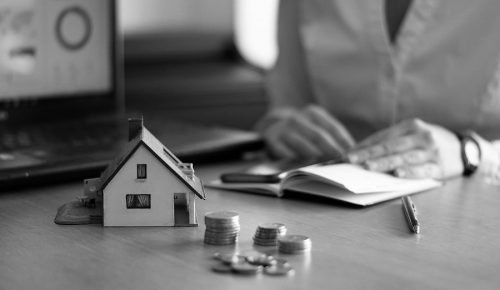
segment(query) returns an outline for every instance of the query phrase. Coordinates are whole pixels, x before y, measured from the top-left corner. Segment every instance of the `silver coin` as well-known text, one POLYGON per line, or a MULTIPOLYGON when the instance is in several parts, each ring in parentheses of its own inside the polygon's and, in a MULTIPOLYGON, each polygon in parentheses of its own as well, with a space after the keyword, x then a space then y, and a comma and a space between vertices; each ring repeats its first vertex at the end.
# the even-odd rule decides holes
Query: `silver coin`
POLYGON ((228 273, 232 272, 232 268, 230 264, 218 263, 216 264, 215 264, 211 267, 212 271, 219 273, 228 273))
POLYGON ((235 238, 239 236, 239 234, 238 233, 232 234, 217 234, 205 233, 204 236, 206 238, 222 239, 226 239, 235 238))
POLYGON ((237 262, 239 263, 235 263, 231 264, 231 265, 233 272, 240 274, 249 275, 254 275, 259 273, 262 271, 263 267, 258 265, 252 265, 246 262, 237 262))
POLYGON ((209 245, 216 246, 227 246, 236 244, 237 241, 220 242, 219 241, 215 242, 217 241, 209 241, 205 240, 204 243, 209 245))
POLYGON ((239 224, 235 225, 217 225, 217 226, 205 224, 205 229, 209 229, 215 231, 223 230, 221 231, 228 230, 238 230, 240 229, 240 225, 239 224))
POLYGON ((308 252, 312 251, 311 250, 310 248, 308 249, 296 250, 288 250, 280 248, 279 247, 279 251, 280 253, 289 254, 302 254, 308 252))
POLYGON ((205 226, 210 227, 227 227, 234 226, 238 226, 241 224, 237 221, 214 221, 210 221, 206 220, 205 222, 205 226))
POLYGON ((253 238, 254 240, 267 241, 273 241, 277 242, 278 240, 278 238, 270 238, 266 237, 254 236, 253 238))
MULTIPOLYGON (((237 238, 225 239, 219 239, 209 238, 205 238, 204 240, 206 243, 213 244, 229 243, 233 243, 237 242, 238 239, 237 238)), ((292 250, 283 250, 286 251, 294 251, 292 250)))
POLYGON ((229 233, 219 232, 216 233, 212 232, 205 232, 205 236, 209 236, 216 237, 220 236, 223 237, 238 236, 239 234, 239 232, 227 232, 229 233))
POLYGON ((285 231, 268 231, 256 230, 255 234, 268 235, 283 235, 287 232, 285 231))
POLYGON ((205 232, 205 237, 216 237, 214 238, 224 237, 228 238, 231 237, 235 237, 239 235, 238 232, 232 233, 217 233, 205 232))
POLYGON ((264 241, 254 240, 254 244, 262 246, 276 246, 278 245, 277 242, 270 241, 266 242, 264 241))
POLYGON ((268 275, 275 276, 282 276, 292 274, 294 271, 292 267, 287 263, 288 264, 283 264, 277 263, 277 264, 269 266, 264 268, 264 273, 268 275))
POLYGON ((231 243, 235 243, 238 239, 236 238, 222 239, 206 238, 203 240, 207 243, 214 244, 231 243))
POLYGON ((263 223, 258 226, 259 229, 268 230, 278 230, 283 229, 285 228, 285 224, 279 223, 263 223))
POLYGON ((246 259, 246 257, 241 255, 231 254, 225 254, 215 253, 214 256, 214 258, 222 262, 222 263, 227 264, 229 265, 233 263, 244 262, 246 259))
POLYGON ((280 242, 289 244, 300 243, 310 242, 311 241, 309 237, 302 235, 286 235, 280 238, 280 242))
POLYGON ((238 220, 211 220, 205 219, 205 225, 208 226, 212 226, 216 227, 218 226, 222 227, 227 226, 237 226, 240 224, 238 220))
POLYGON ((247 262, 253 265, 260 265, 265 267, 273 265, 277 263, 277 261, 275 257, 269 255, 263 254, 261 255, 251 256, 247 256, 246 259, 247 262))
POLYGON ((216 220, 232 220, 237 219, 239 218, 239 214, 237 212, 231 211, 219 211, 217 212, 210 212, 205 214, 205 219, 216 220))
POLYGON ((269 243, 273 243, 277 244, 277 239, 263 239, 255 238, 254 236, 253 241, 256 242, 269 243))
POLYGON ((204 240, 210 242, 234 242, 238 240, 238 237, 222 238, 206 237, 204 237, 204 240))
POLYGON ((281 242, 279 239, 277 240, 280 245, 281 246, 285 248, 290 248, 294 249, 294 248, 298 249, 310 247, 312 246, 312 243, 310 242, 305 242, 289 243, 285 243, 281 242))
POLYGON ((210 236, 235 236, 239 235, 239 232, 213 232, 207 231, 206 230, 205 235, 210 236))
POLYGON ((272 243, 264 243, 254 242, 254 245, 264 247, 276 247, 277 245, 278 244, 272 243))
POLYGON ((280 251, 286 252, 301 251, 310 251, 312 247, 300 247, 294 248, 288 247, 284 247, 279 244, 277 244, 278 247, 280 251))
POLYGON ((233 230, 240 230, 240 225, 234 225, 216 226, 207 225, 204 227, 208 230, 218 231, 233 230))
POLYGON ((255 233, 254 238, 258 239, 267 240, 276 240, 280 237, 282 236, 276 235, 273 236, 269 235, 260 235, 256 234, 255 233))
POLYGON ((282 233, 268 233, 256 232, 254 235, 255 238, 266 239, 277 239, 284 236, 285 234, 286 233, 280 234, 282 233))
POLYGON ((312 244, 311 240, 307 237, 302 235, 288 235, 286 236, 280 237, 278 240, 278 245, 280 249, 288 250, 292 251, 295 250, 299 250, 310 249, 312 245, 312 244))

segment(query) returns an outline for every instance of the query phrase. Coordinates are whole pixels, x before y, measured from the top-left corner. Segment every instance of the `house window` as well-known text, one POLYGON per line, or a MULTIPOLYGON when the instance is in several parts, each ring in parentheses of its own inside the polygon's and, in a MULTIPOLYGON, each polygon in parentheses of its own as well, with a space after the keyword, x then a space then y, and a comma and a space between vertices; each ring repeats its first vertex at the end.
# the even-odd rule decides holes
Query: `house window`
POLYGON ((126 203, 127 209, 150 209, 151 207, 151 195, 149 194, 127 194, 126 197, 126 203))
POLYGON ((147 177, 147 168, 146 164, 137 164, 137 179, 146 179, 147 177))
POLYGON ((166 155, 172 160, 176 163, 178 164, 182 163, 178 158, 167 149, 165 148, 163 148, 163 151, 165 155, 166 155))

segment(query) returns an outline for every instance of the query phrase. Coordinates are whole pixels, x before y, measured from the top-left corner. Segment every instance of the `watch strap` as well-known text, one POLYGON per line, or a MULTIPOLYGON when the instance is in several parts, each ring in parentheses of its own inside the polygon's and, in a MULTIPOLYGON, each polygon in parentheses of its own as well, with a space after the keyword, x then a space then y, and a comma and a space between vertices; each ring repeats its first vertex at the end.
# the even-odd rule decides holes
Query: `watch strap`
POLYGON ((470 142, 476 146, 479 154, 479 161, 481 158, 481 147, 477 139, 474 137, 475 133, 471 131, 466 131, 464 132, 456 132, 456 136, 457 136, 460 142, 461 146, 460 145, 461 151, 460 153, 464 168, 463 172, 463 176, 471 176, 476 172, 478 168, 478 164, 474 164, 470 159, 467 153, 466 149, 466 145, 470 142))

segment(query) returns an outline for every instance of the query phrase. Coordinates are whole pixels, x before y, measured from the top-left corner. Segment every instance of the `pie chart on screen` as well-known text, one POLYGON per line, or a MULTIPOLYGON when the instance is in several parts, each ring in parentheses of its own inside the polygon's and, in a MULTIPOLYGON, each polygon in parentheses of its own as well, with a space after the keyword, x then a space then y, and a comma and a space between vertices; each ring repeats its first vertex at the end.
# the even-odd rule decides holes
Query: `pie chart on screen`
POLYGON ((80 6, 72 6, 62 10, 58 16, 57 19, 55 28, 56 38, 60 45, 67 50, 72 51, 76 51, 84 48, 91 38, 92 32, 92 22, 88 12, 80 6))

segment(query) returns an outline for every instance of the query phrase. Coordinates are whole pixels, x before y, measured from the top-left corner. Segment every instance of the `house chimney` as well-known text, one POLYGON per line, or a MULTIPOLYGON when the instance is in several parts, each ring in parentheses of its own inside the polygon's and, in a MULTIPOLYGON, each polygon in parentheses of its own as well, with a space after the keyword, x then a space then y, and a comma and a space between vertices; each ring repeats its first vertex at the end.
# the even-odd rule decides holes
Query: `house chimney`
POLYGON ((138 118, 130 118, 128 119, 129 129, 129 136, 128 140, 130 141, 136 137, 136 136, 142 132, 143 124, 143 120, 142 116, 138 118))

